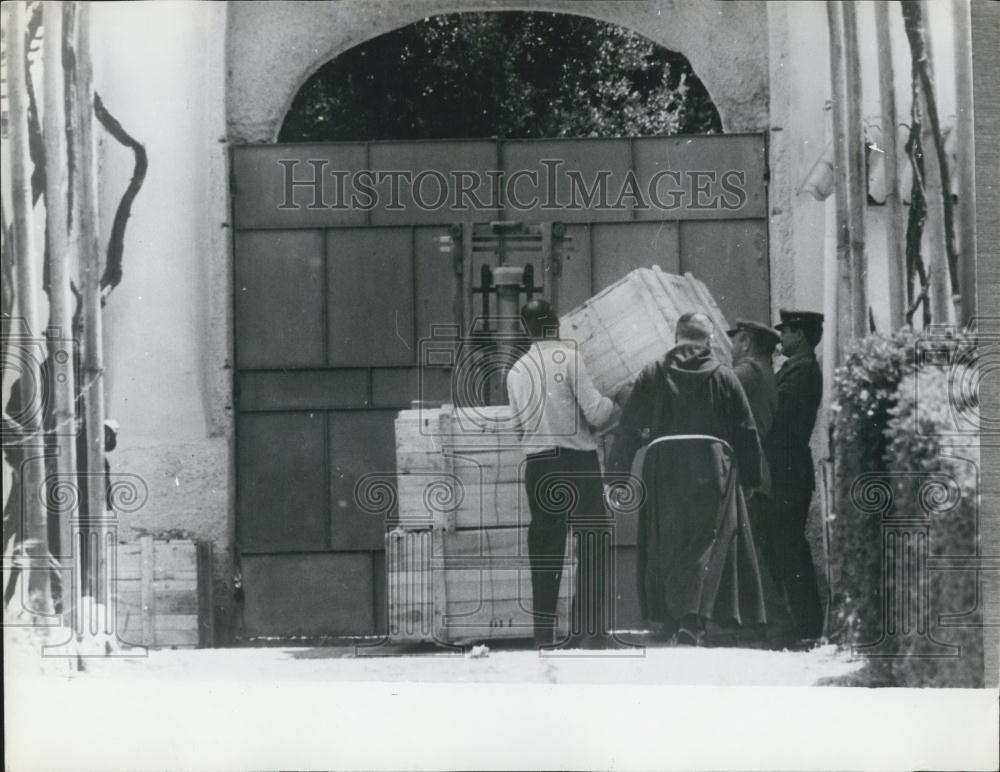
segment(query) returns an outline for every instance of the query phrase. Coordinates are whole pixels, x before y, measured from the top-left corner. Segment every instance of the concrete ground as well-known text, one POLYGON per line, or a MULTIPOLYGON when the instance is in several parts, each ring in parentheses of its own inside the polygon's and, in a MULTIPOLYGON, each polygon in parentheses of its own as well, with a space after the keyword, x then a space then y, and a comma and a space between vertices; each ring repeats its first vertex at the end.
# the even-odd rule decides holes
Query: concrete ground
POLYGON ((41 658, 36 637, 7 629, 5 650, 6 768, 19 772, 274 769, 835 769, 992 768, 980 761, 939 766, 942 749, 950 762, 957 749, 970 751, 969 730, 996 726, 995 695, 986 695, 993 710, 952 704, 950 690, 801 689, 857 672, 863 665, 832 646, 797 652, 746 648, 675 648, 657 645, 635 652, 565 652, 549 655, 521 648, 481 648, 453 654, 432 649, 358 651, 354 646, 305 646, 149 651, 143 656, 41 658), (913 707, 929 694, 933 698, 918 721, 913 707), (906 719, 887 733, 885 719, 899 713, 906 719), (917 761, 900 762, 900 748, 911 753, 917 761))
POLYGON ((82 680, 113 678, 275 681, 315 681, 457 683, 465 682, 500 683, 743 686, 808 686, 857 671, 863 664, 831 645, 807 651, 777 651, 743 648, 693 648, 658 645, 612 651, 566 650, 546 653, 507 645, 500 649, 482 646, 455 653, 429 647, 351 646, 154 650, 108 657, 97 656, 99 648, 79 658, 41 658, 38 653, 23 648, 16 658, 8 658, 7 674, 27 673, 60 675, 82 680))

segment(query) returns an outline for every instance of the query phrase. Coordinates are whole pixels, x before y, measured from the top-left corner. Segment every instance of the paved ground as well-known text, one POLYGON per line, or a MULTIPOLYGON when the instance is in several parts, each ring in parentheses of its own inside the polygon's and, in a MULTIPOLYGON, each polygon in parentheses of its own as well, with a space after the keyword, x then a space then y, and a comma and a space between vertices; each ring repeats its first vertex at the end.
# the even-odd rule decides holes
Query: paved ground
POLYGON ((862 665, 829 645, 805 653, 744 648, 647 648, 637 656, 568 654, 540 657, 537 651, 509 649, 480 650, 481 656, 410 651, 396 656, 359 656, 353 647, 273 647, 149 652, 145 657, 88 657, 81 672, 75 658, 40 660, 37 641, 5 630, 9 644, 4 653, 7 751, 10 769, 113 771, 288 768, 411 769, 468 768, 511 769, 617 769, 994 768, 980 762, 939 764, 942 749, 975 750, 965 734, 996 730, 995 695, 987 695, 992 714, 980 705, 963 713, 948 701, 957 690, 916 690, 904 696, 891 689, 799 689, 858 671, 862 665), (929 693, 939 704, 917 722, 913 706, 929 693), (773 686, 777 689, 697 689, 701 686, 773 686), (888 733, 885 720, 898 714, 906 719, 888 733), (901 748, 913 755, 914 763, 900 762, 901 748))
POLYGON ((804 652, 776 651, 740 648, 689 648, 658 646, 612 652, 564 651, 542 654, 534 650, 478 648, 466 653, 448 653, 432 649, 394 651, 383 647, 285 647, 150 651, 144 656, 84 657, 81 672, 72 660, 40 659, 22 651, 19 670, 72 676, 76 678, 137 678, 344 681, 529 683, 654 685, 785 686, 807 686, 856 671, 862 665, 831 645, 804 652))

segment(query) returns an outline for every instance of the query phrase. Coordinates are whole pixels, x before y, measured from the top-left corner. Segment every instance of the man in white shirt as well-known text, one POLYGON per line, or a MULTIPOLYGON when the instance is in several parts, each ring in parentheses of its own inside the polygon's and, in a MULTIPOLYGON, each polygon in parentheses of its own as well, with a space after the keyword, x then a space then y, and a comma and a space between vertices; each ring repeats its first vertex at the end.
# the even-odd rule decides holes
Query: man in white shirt
POLYGON ((528 533, 529 560, 531 567, 536 645, 549 646, 554 642, 555 617, 568 525, 579 537, 577 578, 573 605, 571 643, 586 646, 602 645, 609 633, 604 588, 609 580, 602 555, 609 544, 609 525, 603 502, 603 485, 597 451, 598 439, 594 431, 609 425, 616 407, 612 401, 598 392, 574 346, 558 337, 559 321, 549 303, 539 299, 528 301, 520 314, 533 343, 507 374, 507 391, 525 455, 525 482, 531 517, 528 533))

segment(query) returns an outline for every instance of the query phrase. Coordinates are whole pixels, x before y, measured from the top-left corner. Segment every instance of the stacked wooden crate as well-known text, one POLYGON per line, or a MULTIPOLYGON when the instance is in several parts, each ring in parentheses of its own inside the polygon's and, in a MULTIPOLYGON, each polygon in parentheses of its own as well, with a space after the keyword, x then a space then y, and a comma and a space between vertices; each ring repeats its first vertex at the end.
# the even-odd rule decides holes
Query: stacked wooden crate
POLYGON ((113 592, 115 597, 118 636, 124 643, 154 647, 204 647, 213 645, 211 546, 186 540, 160 540, 144 535, 135 543, 117 545, 113 592))
POLYGON ((713 338, 713 352, 723 363, 731 361, 731 345, 727 334, 728 324, 705 285, 690 274, 680 275, 665 273, 657 266, 633 271, 561 318, 561 337, 575 343, 596 386, 603 394, 613 395, 630 386, 645 367, 659 360, 674 346, 677 319, 685 313, 698 311, 708 314, 717 330, 713 338))
MULTIPOLYGON (((527 528, 530 518, 522 481, 523 454, 513 428, 509 406, 463 408, 446 405, 439 408, 419 408, 401 412, 396 420, 398 515, 386 538, 387 589, 390 637, 399 640, 433 640, 451 642, 532 637, 531 585, 527 546, 527 528)), ((560 587, 558 624, 566 630, 573 571, 570 559, 560 587)))

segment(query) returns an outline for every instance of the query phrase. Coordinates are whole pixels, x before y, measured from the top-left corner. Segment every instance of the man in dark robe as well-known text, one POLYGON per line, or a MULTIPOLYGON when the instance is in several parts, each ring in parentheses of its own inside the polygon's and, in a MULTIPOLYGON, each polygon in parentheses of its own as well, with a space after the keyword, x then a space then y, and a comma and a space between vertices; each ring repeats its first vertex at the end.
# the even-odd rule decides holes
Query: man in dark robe
POLYGON ((701 312, 681 315, 676 328, 676 346, 639 377, 624 407, 609 466, 623 472, 635 456, 633 471, 646 485, 646 498, 639 514, 637 543, 639 602, 644 618, 661 623, 661 634, 687 644, 700 644, 706 620, 740 624, 762 624, 765 618, 760 579, 748 516, 740 486, 755 487, 760 481, 760 446, 751 411, 744 393, 732 369, 716 360, 711 353, 712 322, 701 312), (674 436, 673 440, 654 442, 663 436, 674 436))
POLYGON ((777 326, 781 333, 782 353, 788 358, 777 374, 778 406, 765 446, 772 478, 772 493, 767 520, 767 534, 772 574, 784 592, 800 639, 815 639, 822 634, 823 614, 811 552, 805 533, 806 523, 815 482, 813 461, 809 444, 822 396, 822 374, 814 352, 822 337, 823 315, 815 312, 781 310, 781 323, 777 326))

